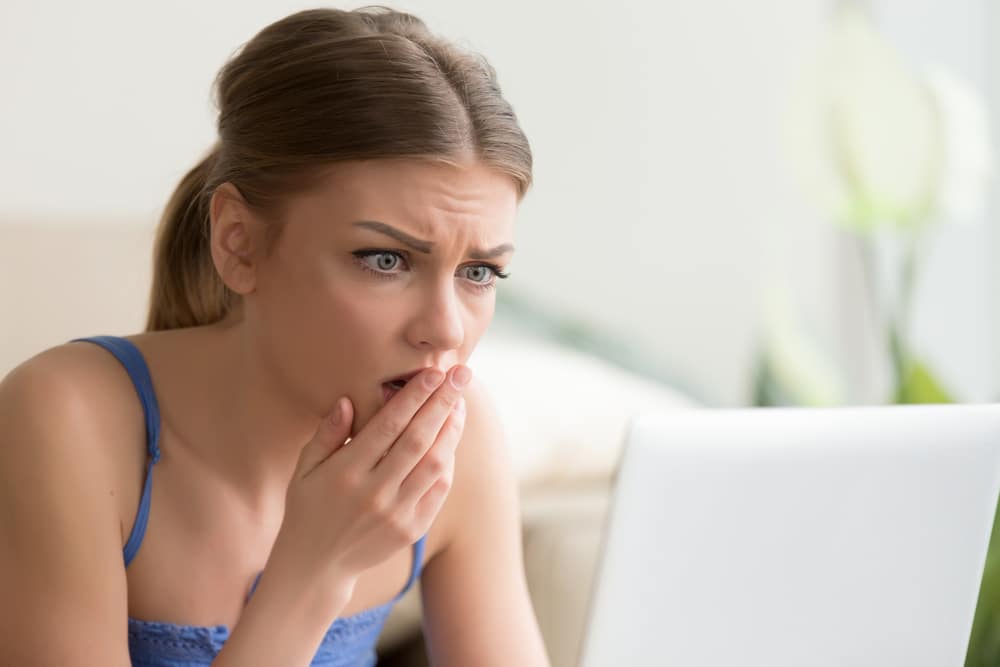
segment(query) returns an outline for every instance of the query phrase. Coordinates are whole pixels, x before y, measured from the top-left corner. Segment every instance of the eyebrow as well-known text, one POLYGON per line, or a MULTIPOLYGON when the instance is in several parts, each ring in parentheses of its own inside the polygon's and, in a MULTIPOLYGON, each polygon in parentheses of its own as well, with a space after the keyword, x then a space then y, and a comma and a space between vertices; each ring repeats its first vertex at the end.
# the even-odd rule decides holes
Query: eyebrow
MULTIPOLYGON (((419 252, 428 254, 432 251, 434 243, 419 239, 385 223, 376 221, 363 220, 353 223, 354 226, 369 229, 393 238, 419 252)), ((474 259, 490 259, 515 250, 512 243, 504 243, 493 248, 483 250, 476 248, 470 249, 469 256, 474 259)))

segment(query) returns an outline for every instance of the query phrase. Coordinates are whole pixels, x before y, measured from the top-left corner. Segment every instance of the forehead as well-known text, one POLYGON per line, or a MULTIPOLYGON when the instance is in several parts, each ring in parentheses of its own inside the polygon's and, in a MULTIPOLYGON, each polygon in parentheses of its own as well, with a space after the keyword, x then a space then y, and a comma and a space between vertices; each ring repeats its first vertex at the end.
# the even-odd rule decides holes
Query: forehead
POLYGON ((458 165, 411 159, 383 159, 339 163, 324 169, 317 186, 291 206, 305 213, 313 212, 328 220, 334 219, 349 224, 358 220, 376 220, 403 227, 415 233, 431 234, 451 229, 456 222, 474 225, 480 233, 502 236, 511 234, 518 201, 517 189, 512 178, 478 162, 458 165))

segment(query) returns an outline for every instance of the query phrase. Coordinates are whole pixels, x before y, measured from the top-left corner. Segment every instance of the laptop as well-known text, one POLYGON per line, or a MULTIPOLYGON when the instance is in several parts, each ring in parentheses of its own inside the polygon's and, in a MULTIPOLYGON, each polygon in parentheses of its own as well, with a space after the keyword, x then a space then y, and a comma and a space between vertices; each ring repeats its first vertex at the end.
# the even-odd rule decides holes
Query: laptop
POLYGON ((779 408, 712 410, 639 416, 631 422, 617 475, 580 656, 581 667, 660 666, 689 667, 959 667, 964 661, 1000 487, 1000 405, 938 405, 831 408, 779 408))

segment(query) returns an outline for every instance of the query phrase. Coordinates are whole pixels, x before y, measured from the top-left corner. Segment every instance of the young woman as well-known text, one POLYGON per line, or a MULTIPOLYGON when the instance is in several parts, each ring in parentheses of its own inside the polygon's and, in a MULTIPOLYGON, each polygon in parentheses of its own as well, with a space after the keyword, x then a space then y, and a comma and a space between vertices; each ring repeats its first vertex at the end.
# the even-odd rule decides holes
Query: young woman
POLYGON ((99 337, 66 343, 24 362, 0 386, 0 665, 270 666, 375 664, 375 641, 394 602, 420 578, 429 653, 434 665, 531 667, 548 664, 523 577, 516 488, 496 415, 464 363, 493 318, 495 285, 510 260, 516 207, 531 182, 531 150, 487 63, 429 34, 422 22, 410 15, 377 9, 348 12, 326 9, 296 13, 261 30, 221 71, 217 80, 219 142, 183 179, 167 206, 159 228, 147 332, 123 338, 99 337))

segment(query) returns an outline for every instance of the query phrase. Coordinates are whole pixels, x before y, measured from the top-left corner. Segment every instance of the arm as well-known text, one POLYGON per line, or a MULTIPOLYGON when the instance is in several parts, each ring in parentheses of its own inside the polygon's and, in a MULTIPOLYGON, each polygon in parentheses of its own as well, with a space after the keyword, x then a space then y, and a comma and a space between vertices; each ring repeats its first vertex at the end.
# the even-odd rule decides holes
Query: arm
MULTIPOLYGON (((128 401, 134 401, 134 392, 118 365, 94 347, 53 348, 17 368, 0 383, 0 609, 0 665, 78 665, 84 667, 127 667, 130 663, 127 639, 128 594, 122 547, 123 536, 115 496, 117 485, 111 443, 129 440, 132 427, 137 443, 143 436, 143 423, 130 424, 120 416, 128 412, 112 396, 123 386, 128 401)), ((246 666, 308 664, 325 630, 350 598, 351 579, 338 577, 335 585, 321 588, 284 562, 269 563, 265 576, 214 664, 246 666)))
POLYGON ((432 663, 437 667, 476 665, 480 667, 517 665, 521 667, 546 667, 549 663, 528 593, 524 573, 517 485, 502 435, 502 428, 488 396, 474 383, 466 392, 468 414, 462 441, 456 452, 454 483, 446 503, 448 543, 427 565, 421 578, 425 631, 432 663))
POLYGON ((78 365, 68 364, 62 352, 42 354, 17 368, 0 383, 0 507, 0 647, 0 665, 60 665, 125 666, 129 664, 126 633, 127 595, 119 516, 113 494, 115 486, 102 426, 91 411, 91 402, 78 365))
POLYGON ((238 622, 217 657, 212 662, 213 667, 244 667, 309 664, 329 626, 349 601, 353 590, 354 581, 345 577, 338 579, 344 583, 333 586, 331 595, 328 587, 321 587, 279 561, 272 559, 267 564, 259 586, 242 613, 238 622))
POLYGON ((440 373, 426 373, 413 380, 366 424, 346 448, 342 447, 352 428, 353 412, 349 401, 321 422, 315 437, 303 449, 286 497, 285 516, 259 586, 213 666, 308 665, 326 630, 351 597, 358 574, 411 544, 428 530, 443 503, 447 486, 442 478, 460 434, 463 418, 454 409, 461 393, 440 373))

